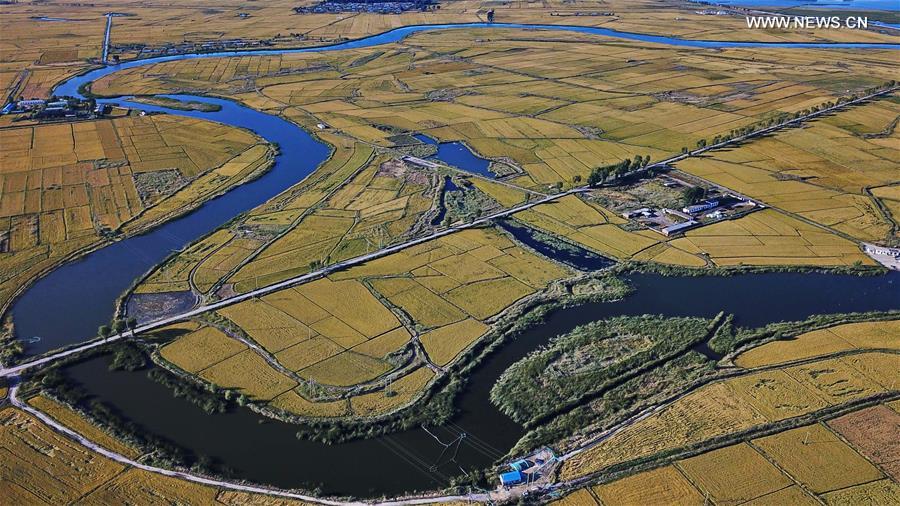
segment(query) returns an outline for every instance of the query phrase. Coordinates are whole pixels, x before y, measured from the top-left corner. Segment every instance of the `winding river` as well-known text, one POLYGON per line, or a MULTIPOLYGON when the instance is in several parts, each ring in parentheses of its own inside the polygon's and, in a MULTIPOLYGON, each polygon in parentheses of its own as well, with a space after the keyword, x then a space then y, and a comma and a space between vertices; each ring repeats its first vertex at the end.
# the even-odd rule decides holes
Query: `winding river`
POLYGON ((591 321, 618 315, 654 314, 713 317, 720 311, 735 313, 738 325, 757 326, 775 321, 803 319, 813 314, 875 310, 900 309, 900 271, 888 275, 863 277, 842 275, 782 273, 745 275, 732 277, 665 277, 654 275, 636 275, 629 277, 636 291, 620 302, 587 304, 553 312, 543 324, 516 337, 487 358, 469 377, 468 388, 455 400, 458 412, 448 426, 420 428, 366 440, 359 440, 331 446, 295 438, 296 426, 265 419, 245 409, 210 416, 185 400, 174 398, 167 388, 148 379, 144 372, 108 372, 107 358, 102 357, 70 367, 67 373, 99 399, 115 406, 121 415, 136 422, 145 432, 156 434, 196 454, 206 455, 222 465, 232 469, 235 477, 286 488, 319 486, 324 493, 364 497, 446 487, 450 477, 469 470, 488 467, 510 450, 523 433, 522 428, 493 407, 489 398, 490 388, 505 369, 554 336, 591 321), (457 451, 454 445, 447 451, 432 435, 449 444, 463 432, 467 435, 457 451))
MULTIPOLYGON (((739 324, 760 325, 774 321, 803 319, 811 314, 900 308, 900 273, 872 277, 785 273, 722 277, 669 278, 652 275, 635 275, 630 278, 637 291, 621 302, 586 305, 554 312, 543 326, 524 333, 489 357, 472 375, 467 389, 457 401, 460 413, 445 427, 412 430, 383 437, 329 446, 295 438, 296 427, 260 418, 245 409, 211 416, 185 401, 173 398, 167 389, 149 380, 144 373, 109 372, 102 357, 69 367, 69 374, 95 395, 144 428, 196 453, 207 455, 233 470, 236 477, 283 487, 321 485, 324 492, 365 496, 429 489, 446 485, 450 477, 470 469, 484 468, 505 454, 521 436, 523 429, 495 410, 487 395, 495 380, 508 366, 551 337, 585 322, 614 315, 653 313, 672 315, 712 316, 722 310, 735 313, 739 324), (462 432, 468 435, 458 444, 451 444, 462 432)), ((208 119, 248 129, 281 146, 273 166, 265 175, 207 202, 193 212, 142 235, 123 239, 62 267, 36 282, 13 304, 12 313, 19 336, 32 341, 27 352, 34 355, 87 339, 110 318, 116 299, 139 277, 167 256, 308 176, 328 155, 329 149, 294 124, 226 100, 205 97, 168 95, 173 98, 214 103, 223 107, 219 112, 182 111, 144 104, 131 104, 134 108, 208 119)), ((900 44, 863 44, 765 43, 698 41, 621 32, 599 28, 548 25, 480 24, 414 26, 401 28, 367 38, 319 48, 261 51, 252 54, 280 54, 360 48, 396 42, 416 32, 454 28, 512 28, 560 30, 695 48, 762 47, 900 49, 900 44)), ((55 94, 76 96, 81 86, 120 70, 167 61, 245 55, 245 51, 159 57, 123 63, 90 71, 58 86, 55 94)))
MULTIPOLYGON (((109 321, 117 298, 141 275, 160 263, 167 256, 208 233, 237 215, 258 205, 306 177, 327 157, 328 149, 302 129, 280 118, 265 114, 226 100, 174 94, 173 98, 214 103, 223 106, 220 112, 185 111, 136 103, 131 104, 133 108, 208 119, 251 130, 263 138, 279 144, 281 151, 270 171, 255 181, 238 187, 204 204, 190 214, 162 225, 145 234, 121 240, 55 270, 29 287, 13 304, 11 311, 17 334, 28 343, 26 354, 39 354, 95 336, 97 327, 109 321)), ((117 71, 164 62, 200 58, 212 58, 245 55, 271 55, 364 48, 397 42, 413 34, 425 31, 473 28, 509 28, 565 31, 692 48, 768 47, 900 49, 900 44, 835 43, 765 43, 692 40, 616 31, 611 29, 562 25, 543 25, 470 23, 407 26, 364 38, 327 46, 305 48, 256 51, 233 51, 177 55, 130 61, 98 68, 71 78, 56 87, 54 93, 59 96, 79 96, 81 87, 117 71)))

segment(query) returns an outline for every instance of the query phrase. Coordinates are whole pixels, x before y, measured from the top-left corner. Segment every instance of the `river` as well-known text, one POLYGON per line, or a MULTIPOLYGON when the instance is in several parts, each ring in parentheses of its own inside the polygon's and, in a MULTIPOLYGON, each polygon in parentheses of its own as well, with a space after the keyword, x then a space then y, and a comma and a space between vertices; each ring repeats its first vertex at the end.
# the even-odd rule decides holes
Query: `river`
POLYGON ((17 335, 29 343, 26 349, 27 354, 39 354, 95 336, 98 327, 111 319, 117 298, 123 294, 135 280, 161 262, 169 255, 205 235, 239 214, 257 206, 303 179, 329 156, 329 149, 297 126, 281 118, 254 110, 228 100, 205 97, 166 95, 172 98, 217 104, 223 108, 217 112, 184 111, 112 99, 104 102, 121 102, 148 111, 164 111, 184 116, 208 119, 251 130, 263 138, 278 144, 280 150, 271 169, 260 177, 207 202, 191 213, 157 227, 147 233, 118 241, 62 266, 34 283, 11 307, 17 335))
MULTIPOLYGON (((11 311, 17 335, 28 343, 25 352, 29 355, 41 354, 59 347, 83 341, 95 335, 97 327, 110 321, 116 299, 140 276, 148 271, 169 255, 205 235, 237 215, 258 205, 306 177, 325 159, 329 150, 305 131, 281 118, 265 114, 226 100, 183 95, 169 95, 173 98, 214 103, 223 106, 219 112, 184 111, 143 104, 130 104, 139 109, 208 119, 251 130, 268 140, 279 144, 281 150, 272 169, 254 182, 240 186, 204 204, 190 214, 162 225, 145 234, 121 240, 58 268, 32 285, 12 304, 11 311)), ((322 47, 257 51, 235 51, 177 55, 130 61, 98 68, 67 80, 56 87, 54 93, 59 96, 80 96, 79 89, 97 79, 121 70, 169 61, 254 54, 260 55, 339 50, 369 47, 396 42, 421 31, 469 28, 493 28, 550 29, 695 48, 748 47, 847 48, 900 49, 900 44, 765 43, 702 41, 624 32, 601 28, 560 25, 541 25, 469 23, 464 24, 420 25, 398 28, 373 36, 322 47)))
POLYGON ((542 325, 519 335, 487 358, 470 376, 468 387, 455 402, 459 412, 448 426, 428 428, 446 444, 466 432, 454 461, 449 460, 456 446, 441 455, 444 447, 422 428, 332 446, 295 438, 296 426, 269 420, 244 409, 210 416, 184 399, 175 399, 167 388, 147 378, 145 372, 108 372, 106 357, 97 358, 68 368, 68 374, 99 399, 115 406, 121 415, 138 423, 147 432, 158 435, 198 455, 206 455, 234 470, 235 476, 255 482, 287 488, 316 485, 326 494, 362 496, 392 495, 447 486, 448 478, 465 470, 486 468, 507 452, 523 434, 523 429, 496 409, 488 400, 491 387, 504 370, 552 337, 584 323, 617 315, 655 314, 712 317, 722 310, 736 315, 737 325, 758 326, 781 320, 801 320, 813 314, 896 309, 900 308, 900 272, 885 275, 864 277, 845 275, 786 273, 757 274, 728 277, 667 277, 641 273, 628 277, 636 292, 619 302, 592 303, 553 312, 542 325))
MULTIPOLYGON (((801 319, 816 313, 893 309, 900 307, 900 273, 874 277, 784 273, 721 277, 670 278, 652 275, 630 276, 637 292, 619 303, 590 304, 554 312, 545 324, 522 335, 492 355, 472 373, 468 388, 457 401, 459 412, 450 425, 425 431, 417 429, 377 438, 330 446, 296 439, 294 426, 261 418, 245 409, 210 416, 145 377, 145 373, 109 373, 102 357, 71 366, 68 372, 93 394, 148 430, 198 454, 207 455, 233 469, 237 477, 283 487, 322 485, 324 492, 366 496, 435 488, 446 484, 449 477, 468 469, 486 467, 508 451, 522 435, 522 429, 499 412, 489 402, 488 394, 496 378, 510 365, 553 336, 582 323, 614 315, 656 313, 671 315, 712 316, 722 310, 736 314, 741 325, 760 325, 773 321, 801 319), (468 436, 448 451, 434 437, 448 443, 464 431, 468 436)), ((177 99, 209 102, 223 106, 220 112, 183 111, 135 103, 136 108, 209 119, 249 129, 281 147, 273 167, 265 175, 202 205, 198 210, 139 236, 124 239, 57 269, 34 284, 15 303, 11 312, 20 336, 41 338, 27 348, 31 355, 91 338, 98 325, 108 322, 115 301, 134 280, 174 252, 306 177, 328 156, 328 149, 294 124, 226 100, 191 96, 170 96, 177 99)), ((582 27, 495 24, 494 28, 554 29, 689 47, 807 47, 900 49, 898 44, 769 44, 686 40, 582 27)), ((399 41, 410 34, 430 29, 483 28, 484 24, 418 26, 401 28, 368 38, 321 48, 261 51, 259 55, 358 48, 399 41)), ((228 52, 164 57, 106 66, 70 80, 56 88, 57 95, 76 95, 81 85, 122 69, 180 59, 230 56, 247 53, 228 52)))

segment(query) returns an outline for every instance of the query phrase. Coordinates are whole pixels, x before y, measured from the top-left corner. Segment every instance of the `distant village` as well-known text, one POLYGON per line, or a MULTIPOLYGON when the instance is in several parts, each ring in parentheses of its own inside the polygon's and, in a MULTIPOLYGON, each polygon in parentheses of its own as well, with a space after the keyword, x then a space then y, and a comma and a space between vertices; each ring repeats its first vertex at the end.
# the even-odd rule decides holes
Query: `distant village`
POLYGON ((95 119, 108 113, 110 106, 103 104, 97 104, 94 99, 83 100, 70 97, 52 97, 48 100, 40 99, 10 100, 0 111, 1 115, 16 115, 20 119, 42 120, 49 121, 62 119, 66 120, 77 119, 95 119))
POLYGON ((294 8, 295 12, 299 14, 312 13, 332 13, 355 12, 365 12, 383 14, 399 14, 408 11, 416 10, 420 11, 435 10, 440 8, 437 1, 431 0, 393 1, 385 1, 371 2, 352 0, 327 0, 314 5, 294 8))

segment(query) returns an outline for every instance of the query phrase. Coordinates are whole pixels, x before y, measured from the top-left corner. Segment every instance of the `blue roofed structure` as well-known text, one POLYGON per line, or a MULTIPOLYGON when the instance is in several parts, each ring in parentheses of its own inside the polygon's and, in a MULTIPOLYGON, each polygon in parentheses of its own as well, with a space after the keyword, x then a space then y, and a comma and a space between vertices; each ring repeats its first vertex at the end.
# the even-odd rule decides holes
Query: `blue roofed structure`
POLYGON ((519 484, 524 481, 523 474, 519 471, 511 471, 500 474, 500 481, 503 486, 509 486, 519 484))

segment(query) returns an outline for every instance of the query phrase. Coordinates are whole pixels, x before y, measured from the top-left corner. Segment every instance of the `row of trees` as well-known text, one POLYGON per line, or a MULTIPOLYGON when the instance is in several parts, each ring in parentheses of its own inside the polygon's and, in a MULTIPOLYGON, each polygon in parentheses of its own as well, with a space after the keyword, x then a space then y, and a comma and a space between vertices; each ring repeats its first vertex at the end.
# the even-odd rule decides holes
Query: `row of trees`
POLYGON ((636 155, 633 160, 624 160, 618 163, 596 168, 592 170, 588 178, 588 184, 592 186, 600 184, 611 178, 615 179, 623 176, 629 172, 637 170, 646 167, 650 162, 650 155, 645 156, 636 155))
POLYGON ((110 337, 112 335, 120 335, 127 329, 133 333, 137 326, 137 320, 132 317, 125 319, 116 319, 109 325, 103 325, 98 328, 98 332, 99 336, 105 339, 110 337))
MULTIPOLYGON (((729 133, 715 136, 710 142, 703 138, 697 141, 696 148, 701 149, 709 145, 714 145, 744 136, 794 120, 847 103, 858 100, 862 96, 868 96, 884 90, 892 89, 898 85, 896 81, 891 80, 880 86, 869 88, 863 91, 862 95, 852 94, 845 97, 839 97, 834 101, 830 101, 792 113, 781 112, 765 120, 737 129, 732 129, 729 133)), ((682 147, 682 155, 690 152, 689 147, 682 147)))

